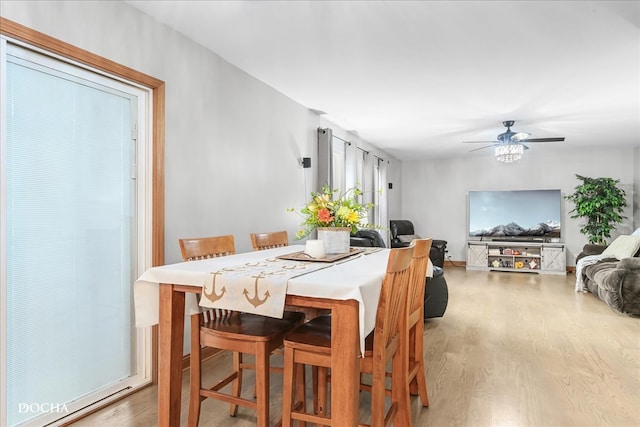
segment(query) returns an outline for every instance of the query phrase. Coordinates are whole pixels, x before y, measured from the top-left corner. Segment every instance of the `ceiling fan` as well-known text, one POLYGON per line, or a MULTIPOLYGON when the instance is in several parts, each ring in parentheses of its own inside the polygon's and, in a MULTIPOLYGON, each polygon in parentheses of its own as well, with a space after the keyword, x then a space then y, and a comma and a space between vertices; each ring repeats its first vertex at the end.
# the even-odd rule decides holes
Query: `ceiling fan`
POLYGON ((506 131, 498 135, 496 141, 464 141, 464 143, 489 143, 489 145, 470 150, 470 152, 476 151, 491 147, 495 147, 495 153, 497 160, 509 163, 520 159, 524 150, 529 148, 525 143, 560 142, 565 140, 565 137, 529 138, 530 134, 525 132, 515 132, 511 130, 511 126, 516 122, 512 120, 502 122, 507 129, 506 131))

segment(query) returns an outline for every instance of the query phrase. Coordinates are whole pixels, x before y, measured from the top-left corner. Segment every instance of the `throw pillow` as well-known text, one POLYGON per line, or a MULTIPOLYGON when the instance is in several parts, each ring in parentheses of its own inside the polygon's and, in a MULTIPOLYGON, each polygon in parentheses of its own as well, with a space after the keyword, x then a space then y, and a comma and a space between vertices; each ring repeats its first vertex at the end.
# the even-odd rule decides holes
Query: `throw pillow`
POLYGON ((420 237, 416 235, 399 235, 398 238, 402 243, 410 243, 415 239, 420 239, 420 237))
POLYGON ((603 257, 608 258, 615 258, 619 260, 624 258, 633 257, 640 247, 640 236, 622 235, 616 238, 602 253, 603 257))
POLYGON ((640 236, 640 227, 637 229, 632 233, 630 234, 633 236, 640 236))

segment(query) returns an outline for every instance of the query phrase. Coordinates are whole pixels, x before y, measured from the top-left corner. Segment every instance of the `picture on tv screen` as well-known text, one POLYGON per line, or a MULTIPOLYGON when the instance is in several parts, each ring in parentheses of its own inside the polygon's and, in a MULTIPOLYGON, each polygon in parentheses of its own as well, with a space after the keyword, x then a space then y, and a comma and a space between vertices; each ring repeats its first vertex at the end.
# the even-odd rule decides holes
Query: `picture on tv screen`
POLYGON ((559 238, 561 230, 561 190, 520 190, 516 191, 469 191, 469 237, 532 237, 559 238))

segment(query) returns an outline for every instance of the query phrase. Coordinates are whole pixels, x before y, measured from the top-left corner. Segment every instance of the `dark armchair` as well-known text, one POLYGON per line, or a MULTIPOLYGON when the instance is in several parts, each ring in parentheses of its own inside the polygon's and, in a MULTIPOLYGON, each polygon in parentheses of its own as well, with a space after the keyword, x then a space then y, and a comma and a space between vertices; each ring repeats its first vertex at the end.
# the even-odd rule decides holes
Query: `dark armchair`
MULTIPOLYGON (((391 238, 391 247, 393 248, 409 246, 412 240, 421 237, 415 234, 414 227, 411 221, 407 220, 390 220, 391 238)), ((433 239, 430 255, 430 259, 434 266, 443 267, 445 257, 447 241, 433 239)))
POLYGON ((356 234, 352 234, 350 240, 350 246, 361 247, 386 247, 384 241, 382 237, 377 231, 368 229, 361 229, 363 230, 358 230, 356 234))

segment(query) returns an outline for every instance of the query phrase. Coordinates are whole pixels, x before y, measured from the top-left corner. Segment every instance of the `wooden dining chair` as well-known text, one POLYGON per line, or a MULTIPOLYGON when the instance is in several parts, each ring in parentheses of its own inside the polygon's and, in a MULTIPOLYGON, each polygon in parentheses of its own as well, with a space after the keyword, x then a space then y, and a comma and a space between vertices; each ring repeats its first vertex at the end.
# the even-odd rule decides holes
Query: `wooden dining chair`
MULTIPOLYGON (((392 249, 389 256, 386 273, 382 285, 376 315, 375 328, 365 341, 365 355, 360 360, 360 370, 372 372, 373 380, 371 390, 371 426, 376 427, 389 426, 397 414, 402 394, 408 394, 405 354, 400 351, 402 318, 406 313, 406 302, 410 276, 410 268, 414 246, 404 248, 392 249), (386 367, 389 361, 392 365, 392 378, 391 401, 385 412, 385 391, 386 367)), ((330 316, 320 316, 298 327, 285 336, 284 343, 285 350, 283 396, 283 415, 282 426, 287 427, 295 420, 325 425, 335 424, 341 415, 325 410, 323 399, 313 415, 307 412, 305 402, 298 399, 299 392, 294 390, 300 370, 300 365, 307 365, 317 366, 325 372, 330 368, 332 352, 331 343, 331 323, 330 316)), ((338 392, 341 388, 339 384, 340 378, 332 378, 332 393, 338 392)))
MULTIPOLYGON (((201 401, 207 398, 214 398, 230 404, 230 416, 236 416, 238 405, 253 408, 256 412, 258 426, 265 427, 269 426, 269 356, 276 349, 282 346, 284 335, 303 322, 304 314, 286 311, 280 319, 229 310, 209 309, 191 316, 190 357, 190 390, 188 426, 197 426, 199 421, 201 401), (232 372, 209 388, 202 388, 201 365, 201 355, 202 345, 233 352, 232 372), (255 368, 255 400, 241 397, 243 369, 255 368), (243 354, 252 354, 255 358, 255 365, 248 365, 243 363, 243 354), (230 385, 232 391, 226 392, 221 390, 230 385)), ((183 258, 188 261, 235 254, 234 236, 211 237, 179 240, 183 258)))
MULTIPOLYGON (((404 333, 401 340, 404 347, 400 347, 406 354, 406 373, 408 380, 410 394, 420 396, 423 406, 429 407, 423 352, 424 316, 424 299, 426 275, 433 238, 412 240, 411 244, 414 248, 410 269, 410 280, 407 293, 406 315, 402 317, 401 329, 404 333)), ((318 375, 318 385, 313 387, 317 392, 317 397, 314 402, 319 411, 322 412, 322 406, 326 401, 326 381, 330 377, 321 370, 318 375)), ((398 416, 404 419, 398 424, 410 426, 412 422, 411 417, 410 401, 406 395, 401 401, 398 416)), ((359 389, 371 392, 371 385, 362 382, 359 389)), ((361 369, 361 373, 372 373, 368 366, 361 369)), ((391 378, 392 373, 387 371, 386 376, 391 378)), ((391 396, 391 390, 387 389, 386 394, 391 396)))
POLYGON ((191 261, 201 259, 211 258, 235 254, 235 245, 233 235, 224 235, 226 236, 221 236, 198 238, 179 239, 179 244, 184 261, 191 261))
POLYGON ((411 394, 419 394, 423 406, 428 408, 429 404, 427 389, 423 350, 424 318, 424 300, 426 275, 433 238, 413 240, 414 252, 411 265, 411 275, 407 298, 407 307, 406 326, 408 333, 408 378, 411 394))
POLYGON ((288 233, 285 231, 276 231, 278 232, 258 233, 251 233, 250 236, 252 244, 254 251, 262 250, 286 246, 290 245, 289 244, 288 233))

